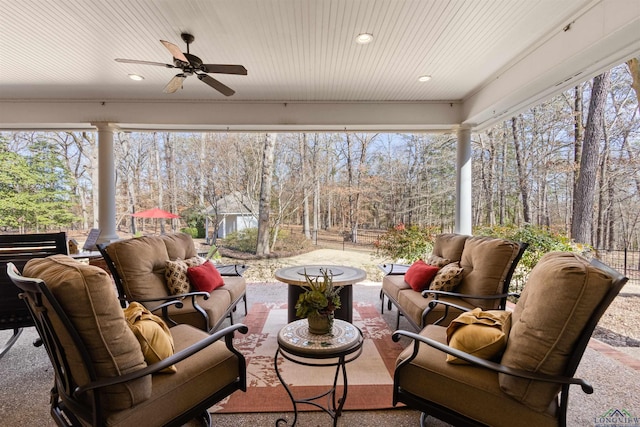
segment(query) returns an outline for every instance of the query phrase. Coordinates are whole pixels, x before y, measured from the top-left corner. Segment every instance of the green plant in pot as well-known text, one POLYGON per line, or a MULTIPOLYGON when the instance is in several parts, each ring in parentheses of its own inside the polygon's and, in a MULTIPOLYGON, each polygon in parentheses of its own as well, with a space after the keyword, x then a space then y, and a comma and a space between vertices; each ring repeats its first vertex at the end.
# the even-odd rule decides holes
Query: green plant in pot
POLYGON ((331 332, 335 310, 339 309, 341 305, 339 295, 341 288, 333 285, 332 275, 330 271, 320 269, 321 276, 309 276, 305 270, 304 274, 306 285, 301 286, 306 290, 299 297, 295 307, 297 316, 301 318, 307 318, 309 325, 309 332, 316 334, 327 334, 331 332))

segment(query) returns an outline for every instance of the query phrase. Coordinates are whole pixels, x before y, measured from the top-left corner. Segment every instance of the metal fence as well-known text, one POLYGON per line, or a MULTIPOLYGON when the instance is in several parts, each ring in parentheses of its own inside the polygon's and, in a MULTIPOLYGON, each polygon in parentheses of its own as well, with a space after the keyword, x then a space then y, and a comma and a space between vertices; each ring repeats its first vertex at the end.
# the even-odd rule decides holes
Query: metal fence
POLYGON ((619 250, 596 249, 596 257, 603 262, 613 268, 622 273, 629 278, 629 284, 640 285, 640 251, 632 251, 627 249, 619 250))
MULTIPOLYGON (((322 231, 312 234, 312 239, 316 245, 320 245, 328 247, 355 250, 375 250, 375 243, 386 230, 377 230, 359 229, 355 240, 348 231, 322 231)), ((640 285, 640 251, 634 251, 626 249, 618 250, 596 249, 596 257, 606 264, 622 273, 629 278, 629 284, 640 285)))
POLYGON ((362 229, 358 231, 355 240, 349 231, 329 232, 324 231, 316 233, 312 233, 312 239, 316 245, 320 245, 332 247, 340 247, 343 249, 350 249, 375 250, 374 242, 378 240, 381 235, 385 233, 385 230, 372 230, 362 229))

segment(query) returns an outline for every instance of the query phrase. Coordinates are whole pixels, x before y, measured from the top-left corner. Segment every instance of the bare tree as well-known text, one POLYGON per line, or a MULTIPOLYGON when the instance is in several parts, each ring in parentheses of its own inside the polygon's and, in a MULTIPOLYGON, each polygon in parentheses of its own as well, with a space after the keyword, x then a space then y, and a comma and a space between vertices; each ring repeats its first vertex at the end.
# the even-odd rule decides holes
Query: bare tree
POLYGON ((571 229, 571 236, 576 242, 592 244, 593 240, 592 231, 593 214, 599 155, 599 148, 603 135, 605 105, 610 83, 610 71, 594 77, 593 84, 580 165, 580 171, 576 188, 573 217, 571 229))
POLYGON ((97 144, 93 134, 89 132, 56 132, 52 136, 61 149, 61 153, 67 167, 72 174, 75 182, 73 189, 79 204, 79 214, 82 219, 81 229, 97 228, 97 205, 98 197, 93 194, 92 188, 97 187, 97 144))
POLYGON ((303 233, 307 239, 311 239, 310 224, 310 214, 309 199, 311 191, 312 191, 309 185, 307 176, 309 167, 309 162, 307 153, 308 151, 308 138, 306 133, 302 133, 299 138, 300 154, 301 161, 300 162, 300 177, 303 183, 303 205, 302 222, 303 226, 302 229, 303 233))
POLYGON ((518 185, 522 203, 523 215, 523 219, 525 223, 531 223, 531 219, 529 207, 529 196, 527 184, 527 175, 525 166, 522 158, 521 147, 521 141, 520 143, 518 124, 519 118, 514 116, 511 120, 511 128, 515 152, 516 164, 518 175, 518 185))
MULTIPOLYGON (((580 168, 579 165, 582 153, 581 153, 583 141, 584 126, 583 121, 583 98, 582 94, 584 85, 580 84, 574 88, 574 145, 573 168, 573 194, 576 194, 576 190, 580 168)), ((574 202, 575 204, 575 197, 574 202)))
POLYGON ((270 253, 269 223, 270 213, 271 186, 274 158, 275 142, 277 134, 267 133, 264 140, 264 146, 263 155, 259 205, 258 228, 258 232, 256 254, 260 256, 264 256, 270 253))

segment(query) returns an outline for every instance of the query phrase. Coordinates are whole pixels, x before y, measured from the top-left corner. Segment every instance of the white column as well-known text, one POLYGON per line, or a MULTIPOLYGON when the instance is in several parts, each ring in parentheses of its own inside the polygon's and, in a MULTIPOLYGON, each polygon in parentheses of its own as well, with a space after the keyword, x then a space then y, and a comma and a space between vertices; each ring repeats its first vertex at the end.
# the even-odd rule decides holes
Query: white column
POLYGON ((456 196, 455 219, 455 227, 454 231, 457 233, 471 235, 472 233, 472 172, 471 149, 471 129, 462 127, 457 130, 457 149, 456 172, 456 196))
POLYGON ((98 123, 92 123, 98 130, 98 207, 98 222, 101 233, 97 243, 116 241, 120 238, 116 233, 116 218, 115 181, 114 140, 114 132, 118 129, 110 123, 102 122, 98 123))

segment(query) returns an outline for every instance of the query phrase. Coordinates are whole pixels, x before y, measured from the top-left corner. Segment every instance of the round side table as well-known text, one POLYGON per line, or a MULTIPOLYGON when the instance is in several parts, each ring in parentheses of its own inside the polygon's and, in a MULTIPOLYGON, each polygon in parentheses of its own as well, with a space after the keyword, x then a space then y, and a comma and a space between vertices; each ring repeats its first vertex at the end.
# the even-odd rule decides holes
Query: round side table
MULTIPOLYGON (((308 324, 306 318, 289 323, 278 332, 278 348, 275 353, 274 364, 277 376, 287 392, 293 404, 294 416, 292 426, 296 425, 298 413, 297 404, 309 404, 321 409, 332 417, 334 427, 337 425, 337 419, 341 414, 346 399, 348 386, 346 368, 346 364, 358 358, 362 352, 363 338, 361 330, 352 324, 339 319, 334 319, 333 327, 331 333, 322 335, 311 334, 308 329, 308 324), (315 367, 335 366, 336 370, 332 387, 327 391, 317 396, 296 399, 287 384, 283 379, 278 367, 278 355, 292 362, 301 365, 315 367), (336 394, 337 384, 341 373, 344 385, 342 396, 336 400, 336 394), (326 396, 328 400, 327 408, 315 401, 326 396)), ((280 417, 276 422, 276 427, 288 421, 280 417)))

